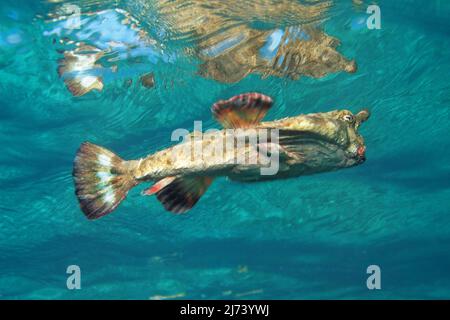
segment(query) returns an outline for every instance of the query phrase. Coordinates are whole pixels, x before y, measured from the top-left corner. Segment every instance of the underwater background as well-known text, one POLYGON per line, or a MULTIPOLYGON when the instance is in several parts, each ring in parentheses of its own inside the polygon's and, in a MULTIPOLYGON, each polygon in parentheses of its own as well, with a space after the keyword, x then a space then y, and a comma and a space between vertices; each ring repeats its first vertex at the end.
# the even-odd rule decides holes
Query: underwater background
POLYGON ((450 1, 374 1, 381 8, 381 29, 368 29, 366 25, 368 3, 361 1, 316 1, 328 9, 313 22, 282 15, 263 22, 249 12, 247 20, 240 14, 226 18, 257 30, 279 30, 303 23, 316 23, 329 35, 340 40, 337 52, 357 62, 356 73, 334 72, 319 78, 268 75, 265 79, 255 72, 229 82, 202 75, 197 71, 201 62, 198 56, 186 54, 201 41, 188 33, 175 35, 153 1, 69 1, 81 8, 82 22, 79 33, 68 33, 48 14, 56 12, 65 2, 57 1, 5 0, 0 3, 0 276, 0 299, 381 299, 450 299, 450 1), (363 165, 340 171, 277 181, 247 184, 217 178, 197 205, 187 214, 175 215, 166 211, 154 197, 144 197, 139 194, 147 185, 133 188, 127 198, 114 213, 96 221, 88 221, 81 211, 74 193, 72 168, 76 150, 84 140, 112 149, 126 159, 137 159, 170 145, 171 132, 178 128, 193 129, 194 121, 203 120, 204 129, 220 127, 212 118, 209 108, 215 101, 253 90, 273 97, 275 103, 265 118, 271 120, 300 114, 346 108, 356 112, 367 106, 373 116, 360 128, 367 145, 367 160, 363 165), (72 41, 92 41, 95 47, 106 52, 101 64, 103 88, 80 95, 73 94, 57 71, 64 50, 69 50, 72 41), (134 31, 119 23, 115 15, 125 13, 136 19, 151 41, 139 42, 134 31), (81 270, 81 290, 67 290, 68 265, 78 265, 81 270), (378 265, 381 270, 381 290, 367 290, 368 265, 378 265), (139 81, 140 74, 152 72, 154 83, 146 88, 139 81), (121 39, 128 44, 111 49, 103 48, 104 43, 117 43, 121 39))

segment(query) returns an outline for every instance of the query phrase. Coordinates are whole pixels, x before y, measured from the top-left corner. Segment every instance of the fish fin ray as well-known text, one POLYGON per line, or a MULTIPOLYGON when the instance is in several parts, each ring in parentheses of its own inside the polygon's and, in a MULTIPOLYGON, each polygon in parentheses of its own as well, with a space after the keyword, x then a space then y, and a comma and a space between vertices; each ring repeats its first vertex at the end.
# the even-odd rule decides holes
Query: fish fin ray
POLYGON ((156 194, 157 199, 160 201, 166 210, 179 214, 183 213, 191 209, 198 201, 205 192, 214 179, 212 177, 204 176, 187 177, 185 176, 179 176, 175 177, 167 177, 157 182, 154 186, 158 186, 151 191, 144 193, 147 194, 156 194))
POLYGON ((333 143, 322 136, 316 133, 305 131, 296 130, 280 129, 278 137, 279 141, 278 140, 280 155, 286 156, 294 161, 301 161, 304 157, 305 151, 311 146, 315 146, 326 143, 328 144, 333 143))
POLYGON ((89 220, 97 219, 112 212, 124 199, 131 188, 138 184, 133 175, 128 162, 123 160, 112 152, 99 146, 86 142, 79 147, 74 164, 73 174, 76 192, 80 207, 89 220))
POLYGON ((227 100, 222 100, 215 103, 211 108, 214 118, 225 128, 246 128, 260 123, 263 118, 274 102, 270 97, 259 93, 246 93, 231 98, 227 100))

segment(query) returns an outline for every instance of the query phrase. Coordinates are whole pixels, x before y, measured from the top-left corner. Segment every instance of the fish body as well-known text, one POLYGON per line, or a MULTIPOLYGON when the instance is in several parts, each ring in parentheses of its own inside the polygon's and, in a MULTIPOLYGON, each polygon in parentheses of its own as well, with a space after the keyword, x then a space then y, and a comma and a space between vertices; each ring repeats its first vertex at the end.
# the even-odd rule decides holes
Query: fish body
MULTIPOLYGON (((266 136, 268 131, 280 130, 285 134, 289 129, 301 132, 316 143, 304 143, 298 157, 291 157, 282 155, 279 159, 281 169, 279 174, 266 176, 259 174, 258 169, 264 165, 260 159, 254 163, 236 163, 237 158, 242 158, 250 152, 248 145, 238 146, 235 141, 239 136, 234 131, 230 132, 226 129, 211 133, 192 133, 190 141, 162 150, 139 161, 135 170, 135 175, 138 180, 149 181, 182 174, 221 176, 227 176, 237 180, 241 174, 251 175, 253 171, 255 176, 250 180, 260 180, 273 179, 281 177, 292 177, 326 171, 330 171, 358 164, 360 160, 356 152, 359 147, 364 145, 363 139, 359 136, 347 150, 327 137, 311 131, 313 127, 319 125, 324 129, 324 135, 329 130, 333 132, 333 138, 339 141, 348 141, 350 137, 345 125, 339 123, 339 112, 328 113, 319 113, 292 117, 277 121, 263 122, 252 128, 243 129, 241 135, 250 138, 254 137, 256 141, 260 141, 262 136, 266 136), (208 156, 198 157, 192 157, 196 149, 213 149, 220 148, 224 141, 234 141, 232 150, 226 150, 221 157, 208 156)), ((348 114, 344 110, 340 113, 348 114)))
POLYGON ((76 158, 73 172, 77 195, 82 209, 89 219, 98 218, 114 210, 125 197, 129 189, 143 182, 156 181, 153 186, 144 191, 145 195, 156 195, 167 210, 177 213, 185 212, 194 206, 215 178, 225 176, 233 180, 249 182, 287 178, 324 172, 355 166, 365 161, 365 145, 363 137, 357 132, 361 123, 368 119, 369 113, 366 109, 354 115, 349 110, 338 110, 322 113, 314 113, 265 122, 260 121, 273 104, 270 97, 256 93, 248 93, 215 103, 212 108, 213 115, 225 129, 206 132, 195 132, 184 135, 182 142, 138 160, 125 161, 106 149, 86 142, 81 146, 76 158))

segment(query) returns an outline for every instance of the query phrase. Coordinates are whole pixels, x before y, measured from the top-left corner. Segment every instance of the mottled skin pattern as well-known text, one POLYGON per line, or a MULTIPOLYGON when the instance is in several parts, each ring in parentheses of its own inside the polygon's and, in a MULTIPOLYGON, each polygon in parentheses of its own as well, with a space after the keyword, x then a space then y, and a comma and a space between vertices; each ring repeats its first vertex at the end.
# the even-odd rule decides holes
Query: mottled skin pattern
MULTIPOLYGON (((361 123, 368 119, 370 113, 365 109, 354 116, 349 110, 337 110, 329 112, 301 115, 268 122, 263 122, 249 129, 279 129, 281 133, 300 137, 307 136, 306 140, 293 146, 295 150, 280 149, 280 171, 275 175, 261 175, 259 169, 264 165, 259 161, 255 164, 236 164, 234 160, 236 155, 248 153, 248 148, 244 147, 239 148, 235 147, 231 152, 226 152, 224 157, 220 159, 212 157, 197 157, 193 159, 186 153, 186 148, 180 148, 181 144, 162 150, 143 159, 128 162, 133 169, 133 175, 138 181, 157 180, 170 176, 182 175, 205 176, 227 176, 234 180, 253 181, 299 176, 351 167, 361 163, 365 160, 365 147, 363 137, 357 132, 361 123)), ((196 144, 200 144, 204 147, 213 146, 217 141, 214 134, 204 134, 203 139, 190 143, 193 151, 196 144)), ((228 134, 226 130, 221 130, 220 134, 224 137, 228 134)), ((192 135, 198 134, 200 138, 201 133, 192 133, 192 135)))

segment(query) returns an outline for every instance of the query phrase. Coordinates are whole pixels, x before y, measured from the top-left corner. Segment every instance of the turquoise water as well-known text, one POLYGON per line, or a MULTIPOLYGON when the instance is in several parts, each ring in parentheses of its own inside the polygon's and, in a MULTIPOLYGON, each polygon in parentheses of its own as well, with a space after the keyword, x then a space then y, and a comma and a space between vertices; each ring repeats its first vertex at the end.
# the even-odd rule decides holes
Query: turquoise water
MULTIPOLYGON (((92 20, 82 22, 80 35, 51 33, 59 26, 47 17, 63 3, 30 1, 2 1, 0 5, 0 201, 0 299, 139 299, 181 297, 193 299, 219 299, 400 298, 450 298, 450 23, 450 7, 447 1, 376 1, 381 9, 381 30, 369 30, 364 25, 366 4, 358 5, 346 0, 328 4, 330 10, 317 22, 325 32, 341 41, 338 51, 359 65, 356 73, 337 72, 318 79, 303 76, 298 80, 274 76, 263 79, 257 74, 250 74, 231 84, 198 74, 199 57, 186 55, 187 49, 195 49, 196 40, 187 35, 174 35, 151 1, 71 1, 81 7, 81 13, 93 12, 92 20), (215 101, 248 91, 257 91, 272 96, 276 102, 266 117, 270 120, 305 113, 327 111, 344 107, 356 112, 367 106, 373 115, 360 129, 367 143, 367 161, 361 166, 335 172, 280 181, 246 184, 217 179, 193 210, 184 215, 174 215, 165 211, 155 198, 140 196, 144 186, 136 187, 113 214, 96 221, 88 221, 78 207, 71 174, 75 151, 84 140, 108 147, 127 159, 139 158, 171 144, 170 135, 175 128, 192 129, 194 120, 203 120, 205 129, 219 126, 212 120, 209 108, 215 101), (128 40, 129 49, 115 48, 102 59, 103 89, 77 97, 72 95, 57 72, 58 61, 70 44, 58 42, 65 36, 78 37, 77 41, 92 41, 100 50, 110 41, 128 40), (136 31, 118 27, 114 15, 102 25, 95 22, 99 11, 121 8, 140 21, 140 27, 155 41, 144 44, 136 39, 136 31), (373 263, 381 267, 381 290, 368 290, 366 268, 373 263), (66 269, 70 264, 81 267, 81 290, 68 290, 66 269), (154 72, 154 88, 145 88, 137 81, 143 72, 154 72), (110 71, 114 61, 118 61, 118 72, 110 71)), ((253 18, 239 22, 254 29, 273 30, 299 24, 290 18, 264 21, 253 18)))

